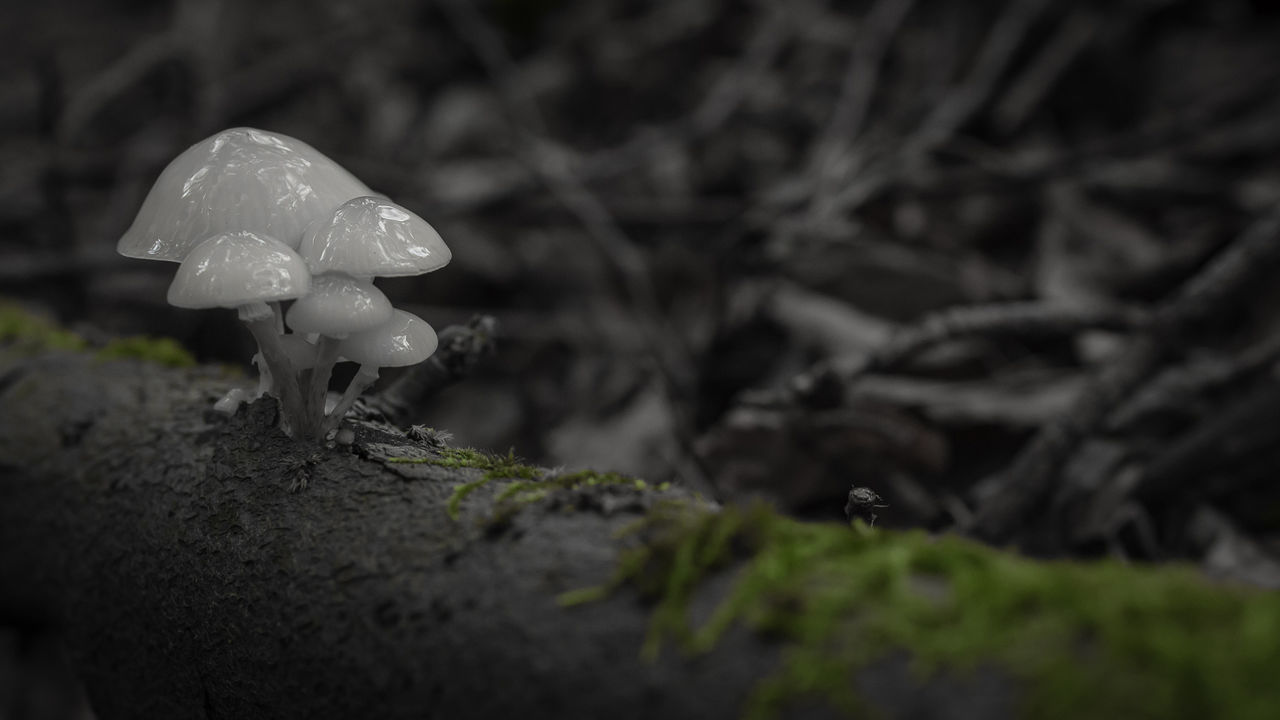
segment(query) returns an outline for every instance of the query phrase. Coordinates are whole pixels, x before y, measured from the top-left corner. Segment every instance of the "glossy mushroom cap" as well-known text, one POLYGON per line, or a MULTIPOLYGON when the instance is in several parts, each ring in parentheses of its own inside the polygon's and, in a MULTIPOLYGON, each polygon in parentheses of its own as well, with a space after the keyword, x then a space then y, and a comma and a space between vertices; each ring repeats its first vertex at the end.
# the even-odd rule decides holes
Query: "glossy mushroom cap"
POLYGON ((313 273, 338 272, 360 277, 383 277, 416 275, 437 270, 450 262, 451 253, 438 233, 425 220, 408 210, 382 197, 361 197, 350 200, 339 207, 328 221, 315 223, 306 230, 299 251, 313 273))
POLYGON ((412 365, 421 362, 434 353, 438 345, 437 335, 429 324, 412 314, 395 308, 392 320, 376 328, 350 335, 339 344, 338 353, 350 361, 373 367, 394 367, 412 365))
POLYGON ((117 252, 128 257, 181 262, 195 245, 207 237, 226 231, 245 230, 266 234, 296 249, 306 226, 315 220, 330 217, 336 208, 353 197, 371 195, 370 189, 337 164, 307 144, 288 136, 250 128, 235 128, 213 135, 183 152, 163 170, 144 201, 131 227, 118 242, 117 252))
POLYGON ((168 291, 168 303, 178 307, 196 309, 219 307, 236 307, 249 304, 293 299, 303 296, 310 290, 311 278, 301 257, 287 245, 270 237, 247 231, 220 233, 196 245, 180 266, 168 291))
POLYGON ((370 282, 357 280, 343 274, 327 274, 314 277, 311 284, 311 291, 292 305, 286 316, 289 327, 298 333, 316 333, 332 337, 342 337, 350 333, 368 330, 384 324, 392 318, 393 308, 387 297, 370 282))

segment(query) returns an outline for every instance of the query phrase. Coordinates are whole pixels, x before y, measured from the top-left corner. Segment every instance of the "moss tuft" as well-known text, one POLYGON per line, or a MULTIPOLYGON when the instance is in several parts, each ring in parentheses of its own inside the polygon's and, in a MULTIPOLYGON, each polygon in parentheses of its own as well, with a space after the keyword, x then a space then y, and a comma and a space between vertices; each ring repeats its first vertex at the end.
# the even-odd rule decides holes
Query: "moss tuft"
POLYGON ((569 473, 558 474, 544 480, 521 481, 509 484, 495 499, 499 502, 506 502, 517 505, 524 505, 541 500, 553 491, 605 485, 624 485, 642 489, 648 487, 644 481, 617 473, 585 470, 569 473))
POLYGON ((28 311, 13 303, 0 303, 0 344, 10 345, 22 352, 36 353, 47 350, 83 350, 87 344, 85 340, 75 333, 65 330, 53 321, 28 311))
POLYGON ((468 496, 475 491, 489 483, 493 478, 488 475, 486 475, 477 480, 456 485, 447 503, 447 512, 451 520, 457 521, 460 514, 461 503, 468 496))
POLYGON ((542 472, 539 468, 525 464, 514 455, 514 450, 510 450, 506 456, 491 454, 469 448, 443 448, 434 455, 426 457, 398 457, 388 458, 385 462, 411 464, 429 464, 449 468, 470 468, 482 470, 491 478, 506 478, 531 479, 539 477, 542 472))
MULTIPOLYGON (((51 350, 85 351, 90 345, 80 336, 63 328, 54 321, 24 309, 17 304, 0 302, 0 344, 9 345, 23 353, 36 353, 51 350)), ((95 352, 96 357, 106 360, 131 358, 148 361, 171 367, 190 367, 196 364, 195 358, 176 341, 170 338, 158 338, 143 336, 132 336, 113 339, 95 352)))
POLYGON ((923 674, 942 669, 963 673, 981 666, 1002 668, 1028 682, 1024 713, 1035 718, 1272 718, 1280 707, 1280 686, 1272 678, 1280 660, 1280 595, 1216 586, 1186 567, 1135 568, 1114 562, 1037 562, 958 538, 873 530, 858 522, 852 527, 805 523, 786 518, 762 505, 729 508, 717 513, 669 502, 654 509, 643 525, 644 545, 624 552, 610 583, 561 596, 565 605, 594 601, 627 584, 656 602, 643 654, 654 657, 665 639, 694 654, 710 651, 728 629, 738 623, 784 643, 782 669, 756 686, 744 711, 748 718, 771 718, 801 696, 818 696, 853 715, 867 710, 852 688, 857 669, 898 649, 907 651, 923 674), (741 559, 732 590, 703 625, 691 627, 686 610, 688 601, 706 575, 728 568, 741 559))
POLYGON ((469 448, 443 448, 434 455, 426 457, 395 457, 386 459, 387 463, 418 464, 429 464, 449 468, 468 468, 481 470, 485 473, 480 479, 457 485, 447 502, 447 511, 451 519, 458 520, 462 501, 468 496, 494 479, 515 479, 517 484, 540 477, 543 471, 536 467, 525 464, 510 449, 506 456, 491 454, 469 448))
MULTIPOLYGON (((531 481, 518 481, 508 484, 495 498, 496 508, 488 523, 491 530, 506 526, 522 509, 531 504, 543 501, 560 491, 578 490, 583 488, 608 486, 639 492, 651 491, 664 492, 670 488, 670 483, 665 482, 653 487, 643 480, 618 473, 584 470, 567 473, 562 473, 531 481)), ((565 506, 565 510, 572 510, 574 506, 565 506)))
POLYGON ((143 336, 131 336, 111 340, 96 353, 96 357, 106 360, 117 359, 138 359, 170 367, 193 367, 197 361, 180 343, 170 338, 162 338, 143 336))

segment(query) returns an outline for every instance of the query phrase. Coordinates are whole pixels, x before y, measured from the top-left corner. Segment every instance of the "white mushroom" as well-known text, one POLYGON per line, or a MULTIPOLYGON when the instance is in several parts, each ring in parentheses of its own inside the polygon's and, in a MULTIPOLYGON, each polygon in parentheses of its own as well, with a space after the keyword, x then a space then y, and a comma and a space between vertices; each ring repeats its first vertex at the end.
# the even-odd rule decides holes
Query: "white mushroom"
POLYGON ((317 276, 312 279, 310 292, 292 305, 286 316, 288 326, 296 332, 341 339, 351 333, 371 329, 384 324, 392 318, 393 309, 387 297, 369 281, 361 281, 343 274, 333 273, 317 276))
POLYGON ((182 262, 169 291, 169 303, 186 308, 235 307, 257 341, 260 382, 256 396, 247 389, 233 389, 216 404, 217 410, 233 413, 239 404, 269 391, 280 398, 284 428, 291 436, 324 436, 327 427, 337 425, 361 391, 377 378, 377 368, 418 363, 434 351, 438 342, 430 325, 407 313, 393 311, 385 296, 372 285, 372 277, 417 275, 439 269, 448 263, 452 255, 437 232, 423 219, 373 191, 306 143, 284 135, 251 128, 233 128, 216 134, 187 149, 163 170, 116 249, 127 257, 182 262), (342 354, 362 367, 327 420, 323 409, 331 370, 342 354), (296 300, 286 319, 296 335, 285 334, 281 301, 296 300), (299 386, 298 370, 309 371, 305 388, 299 386))
POLYGON ((144 201, 134 221, 117 245, 118 253, 129 257, 180 262, 199 241, 225 231, 246 230, 269 235, 296 249, 306 227, 314 221, 329 218, 341 204, 354 197, 370 195, 372 191, 343 168, 307 144, 285 135, 249 128, 233 128, 211 136, 184 151, 163 170, 144 201))
POLYGON ((348 201, 336 209, 328 221, 315 223, 306 230, 299 251, 313 273, 340 272, 360 278, 406 276, 428 273, 444 266, 451 260, 451 253, 438 233, 424 219, 383 197, 360 197, 348 201))
POLYGON ((291 248, 272 238, 247 231, 221 233, 209 238, 194 247, 180 266, 168 291, 168 302, 177 307, 199 309, 218 307, 235 308, 253 335, 274 381, 274 390, 280 397, 287 423, 297 429, 304 415, 301 397, 296 385, 294 368, 282 345, 276 326, 276 316, 267 303, 298 298, 310 291, 311 279, 301 258, 291 248))
POLYGON ((361 365, 328 418, 322 430, 325 435, 338 427, 358 396, 379 377, 379 368, 413 365, 426 360, 438 347, 438 338, 430 325, 411 313, 396 308, 390 321, 374 329, 352 334, 339 343, 338 354, 361 365))
POLYGON ((324 403, 333 366, 338 359, 338 341, 352 333, 373 329, 392 319, 393 309, 385 295, 368 280, 361 281, 339 273, 330 273, 313 278, 311 292, 293 304, 287 315, 288 325, 294 332, 319 335, 314 355, 313 368, 304 395, 308 418, 315 421, 317 430, 324 414, 324 403))
POLYGON ((248 231, 218 233, 196 245, 179 268, 169 288, 167 298, 170 305, 192 309, 217 307, 240 308, 241 319, 247 320, 271 314, 266 302, 299 298, 311 291, 311 279, 304 262, 292 249, 272 237, 248 231))
MULTIPOLYGON (((370 283, 375 276, 404 276, 421 274, 441 268, 451 260, 451 253, 437 232, 422 218, 386 198, 369 196, 352 199, 339 206, 328 220, 311 223, 305 232, 299 251, 313 273, 337 273, 370 283)), ((308 399, 315 406, 327 391, 330 372, 336 356, 334 345, 320 339, 321 357, 312 376, 308 399)), ((332 337, 341 337, 328 333, 320 333, 332 337)))

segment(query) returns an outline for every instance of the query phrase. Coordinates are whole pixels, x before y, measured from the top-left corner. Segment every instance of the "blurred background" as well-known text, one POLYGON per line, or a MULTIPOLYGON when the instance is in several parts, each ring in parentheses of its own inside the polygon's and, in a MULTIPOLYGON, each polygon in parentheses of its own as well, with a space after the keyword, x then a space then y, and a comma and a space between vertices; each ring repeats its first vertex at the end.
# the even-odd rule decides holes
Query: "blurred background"
MULTIPOLYGON (((1280 12, 1262 0, 1057 2, 1050 0, 754 0, 295 0, 47 0, 5 4, 0 17, 0 294, 66 322, 93 342, 132 333, 175 337, 204 361, 246 367, 254 345, 230 312, 182 312, 164 303, 174 265, 124 259, 113 250, 160 170, 184 148, 225 127, 254 126, 301 138, 436 227, 454 252, 453 264, 431 275, 378 282, 394 302, 441 328, 484 312, 502 326, 497 356, 421 411, 417 422, 452 432, 458 444, 517 454, 540 464, 622 471, 657 481, 682 480, 724 499, 764 493, 795 514, 836 519, 851 484, 873 487, 891 506, 879 516, 887 525, 944 527, 964 512, 964 489, 1009 461, 1037 428, 1066 412, 1092 370, 1126 345, 1125 329, 975 339, 942 345, 913 359, 909 371, 832 389, 827 403, 789 404, 777 392, 813 380, 813 369, 855 364, 901 328, 953 307, 1024 300, 1092 313, 1144 308, 1167 296, 1253 220, 1280 202, 1280 12)), ((1240 309, 1213 357, 1264 347, 1251 375, 1214 388, 1213 403, 1249 392, 1274 357, 1279 284, 1240 309)), ((1155 448, 1193 427, 1209 405, 1127 425, 1110 473, 1133 448, 1155 448)), ((1246 528, 1272 527, 1248 501, 1215 505, 1246 528)))

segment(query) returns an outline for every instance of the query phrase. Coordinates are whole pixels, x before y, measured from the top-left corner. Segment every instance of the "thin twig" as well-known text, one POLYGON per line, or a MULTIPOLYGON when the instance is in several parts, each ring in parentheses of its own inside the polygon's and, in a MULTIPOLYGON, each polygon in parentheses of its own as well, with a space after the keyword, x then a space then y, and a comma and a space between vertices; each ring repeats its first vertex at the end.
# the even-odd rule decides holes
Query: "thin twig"
POLYGON ((1056 32, 1043 46, 1037 55, 1012 82, 1002 98, 995 106, 992 112, 995 124, 1007 133, 1018 129, 1034 111, 1042 106, 1042 101, 1070 66, 1090 44, 1099 30, 1100 21, 1091 9, 1076 7, 1059 25, 1056 32))
POLYGON ((487 70, 491 80, 497 87, 498 93, 507 112, 512 115, 513 121, 533 132, 543 135, 546 131, 546 125, 536 104, 514 79, 517 75, 517 67, 507 51, 501 38, 492 28, 480 12, 477 4, 468 0, 436 0, 459 36, 473 51, 487 70))
POLYGON ((776 59, 794 30, 792 23, 788 22, 783 11, 765 9, 761 18, 739 61, 718 79, 688 118, 689 140, 706 136, 723 126, 739 108, 759 78, 776 59))
POLYGON ((1050 4, 1047 0, 1010 0, 1003 14, 993 25, 966 79, 948 91, 912 134, 904 140, 898 152, 888 155, 874 167, 864 162, 868 169, 857 182, 851 182, 822 208, 826 213, 850 213, 868 199, 901 178, 915 173, 920 160, 944 144, 987 105, 1032 25, 1050 4))
POLYGON ((825 361, 793 379, 792 388, 801 402, 823 401, 810 396, 820 389, 844 388, 866 374, 891 372, 929 348, 958 339, 978 337, 1039 337, 1067 335, 1086 330, 1105 330, 1128 331, 1142 326, 1147 320, 1144 314, 1135 310, 1105 308, 1087 309, 1062 307, 1036 302, 1011 302, 951 308, 929 315, 919 322, 896 331, 886 343, 867 354, 825 361))
POLYGON ((861 133, 870 110, 871 100, 877 86, 884 60, 903 22, 914 5, 915 0, 880 0, 867 14, 853 37, 853 46, 843 78, 840 92, 826 126, 811 144, 809 151, 809 173, 814 177, 814 195, 811 202, 811 211, 821 211, 842 174, 839 169, 856 165, 857 161, 847 157, 851 145, 861 133))
POLYGON ((1152 378, 1124 404, 1112 413, 1107 422, 1107 432, 1123 432, 1135 429, 1155 417, 1171 413, 1192 414, 1201 408, 1211 394, 1221 393, 1244 382, 1280 362, 1280 334, 1275 334, 1240 352, 1227 356, 1199 358, 1171 367, 1152 378))
POLYGON ((68 144, 78 137, 105 105, 137 83, 156 67, 180 51, 176 36, 171 27, 137 44, 76 91, 69 100, 58 122, 56 135, 62 144, 68 144))
POLYGON ((1015 52, 1022 44, 1032 25, 1051 4, 1048 0, 1010 0, 1003 15, 994 23, 968 77, 945 96, 906 144, 906 155, 922 155, 935 149, 948 140, 986 106, 1013 59, 1015 52))
MULTIPOLYGON (((584 181, 607 179, 632 170, 638 165, 650 160, 657 149, 680 143, 694 142, 714 134, 732 119, 761 75, 773 64, 795 31, 794 25, 781 10, 764 13, 740 60, 716 80, 691 113, 666 124, 645 127, 617 145, 582 155, 562 145, 558 146, 577 177, 584 181)), ((449 11, 453 5, 467 5, 456 0, 442 0, 464 39, 493 35, 491 30, 484 29, 483 17, 478 28, 473 22, 477 16, 463 8, 461 12, 449 11)), ((529 188, 535 179, 517 174, 486 193, 480 205, 497 203, 529 188)), ((514 93, 509 99, 514 117, 529 116, 528 108, 533 106, 531 99, 521 100, 522 93, 514 93)), ((513 62, 497 62, 492 67, 514 68, 513 62)), ((520 123, 526 127, 539 127, 541 123, 520 123)), ((483 42, 488 48, 492 43, 486 38, 483 42)))

